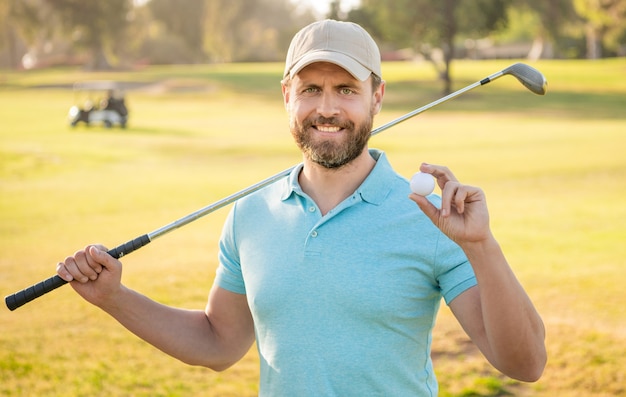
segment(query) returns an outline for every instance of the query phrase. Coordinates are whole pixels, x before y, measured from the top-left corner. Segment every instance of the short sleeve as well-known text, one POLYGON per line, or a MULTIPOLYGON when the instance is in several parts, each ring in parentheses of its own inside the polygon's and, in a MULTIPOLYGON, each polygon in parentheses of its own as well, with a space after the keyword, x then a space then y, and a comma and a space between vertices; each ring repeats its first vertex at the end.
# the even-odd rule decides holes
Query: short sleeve
POLYGON ((460 247, 444 235, 442 235, 439 240, 437 250, 437 261, 436 259, 437 278, 441 292, 446 304, 450 304, 450 302, 463 292, 472 287, 478 284, 472 267, 469 261, 460 247))
POLYGON ((234 221, 236 204, 228 215, 223 228, 219 243, 219 250, 218 257, 219 263, 216 275, 215 283, 220 287, 234 293, 245 294, 246 291, 241 269, 240 259, 236 243, 234 225, 234 221))

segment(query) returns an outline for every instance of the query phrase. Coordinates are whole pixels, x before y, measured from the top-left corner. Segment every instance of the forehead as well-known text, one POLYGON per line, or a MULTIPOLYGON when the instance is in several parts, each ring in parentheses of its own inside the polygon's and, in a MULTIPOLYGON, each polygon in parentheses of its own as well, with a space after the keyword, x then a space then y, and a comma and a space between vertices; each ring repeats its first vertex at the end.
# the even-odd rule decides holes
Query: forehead
POLYGON ((329 62, 316 62, 304 67, 295 77, 301 80, 318 79, 326 78, 338 79, 352 82, 354 84, 361 83, 361 82, 340 66, 329 62))

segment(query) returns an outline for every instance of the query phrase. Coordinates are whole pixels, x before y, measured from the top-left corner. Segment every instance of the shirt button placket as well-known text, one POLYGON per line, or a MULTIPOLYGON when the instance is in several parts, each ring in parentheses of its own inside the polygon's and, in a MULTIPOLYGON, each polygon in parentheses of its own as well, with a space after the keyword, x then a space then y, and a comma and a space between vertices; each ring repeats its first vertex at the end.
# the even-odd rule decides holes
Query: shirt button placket
MULTIPOLYGON (((311 204, 308 208, 308 212, 312 214, 314 214, 316 211, 317 213, 317 208, 315 205, 311 204)), ((312 239, 313 238, 317 237, 318 233, 316 230, 312 230, 309 235, 312 239)))

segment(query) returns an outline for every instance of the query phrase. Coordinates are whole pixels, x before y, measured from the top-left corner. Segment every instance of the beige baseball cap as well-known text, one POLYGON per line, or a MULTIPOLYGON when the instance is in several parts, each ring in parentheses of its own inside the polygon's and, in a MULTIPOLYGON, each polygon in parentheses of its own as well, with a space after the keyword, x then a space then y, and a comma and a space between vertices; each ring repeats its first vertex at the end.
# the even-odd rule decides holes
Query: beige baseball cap
POLYGON ((327 62, 335 64, 343 68, 359 80, 364 81, 373 73, 381 78, 381 56, 377 45, 370 35, 360 26, 354 23, 331 20, 324 20, 310 24, 299 31, 294 37, 291 43, 287 54, 283 78, 288 75, 292 78, 306 66, 316 62, 327 62))

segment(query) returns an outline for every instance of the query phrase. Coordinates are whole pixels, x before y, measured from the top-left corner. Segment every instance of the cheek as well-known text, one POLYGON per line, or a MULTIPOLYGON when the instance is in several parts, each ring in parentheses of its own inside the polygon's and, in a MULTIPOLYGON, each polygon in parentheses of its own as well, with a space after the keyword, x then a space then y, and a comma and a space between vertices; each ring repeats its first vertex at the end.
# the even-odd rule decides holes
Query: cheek
POLYGON ((287 108, 290 115, 290 118, 298 120, 304 120, 314 112, 316 108, 312 101, 303 100, 299 99, 296 99, 289 103, 287 108))
POLYGON ((372 103, 361 102, 351 107, 347 114, 349 118, 356 122, 362 121, 370 118, 376 114, 376 105, 372 103))
POLYGON ((304 109, 297 103, 291 102, 287 108, 290 128, 299 128, 302 124, 306 117, 306 113, 304 109))
POLYGON ((380 112, 382 104, 381 101, 377 100, 377 98, 376 96, 372 96, 371 98, 370 107, 370 114, 373 115, 377 114, 380 112))

